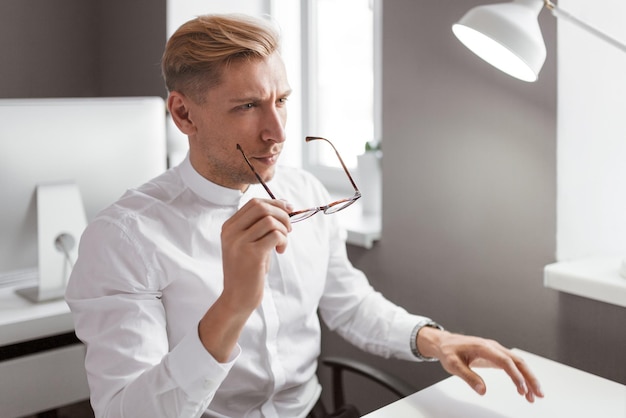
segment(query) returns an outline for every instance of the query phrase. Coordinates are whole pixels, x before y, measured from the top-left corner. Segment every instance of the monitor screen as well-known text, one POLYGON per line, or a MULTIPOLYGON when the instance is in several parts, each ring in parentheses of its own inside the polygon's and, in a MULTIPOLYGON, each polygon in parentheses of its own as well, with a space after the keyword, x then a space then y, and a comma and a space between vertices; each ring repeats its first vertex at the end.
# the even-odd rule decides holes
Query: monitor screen
POLYGON ((10 272, 37 268, 38 259, 37 185, 73 182, 81 195, 87 222, 91 220, 97 212, 112 203, 128 189, 138 186, 166 170, 166 145, 165 104, 161 97, 121 98, 8 99, 0 99, 0 279, 11 276, 10 272))

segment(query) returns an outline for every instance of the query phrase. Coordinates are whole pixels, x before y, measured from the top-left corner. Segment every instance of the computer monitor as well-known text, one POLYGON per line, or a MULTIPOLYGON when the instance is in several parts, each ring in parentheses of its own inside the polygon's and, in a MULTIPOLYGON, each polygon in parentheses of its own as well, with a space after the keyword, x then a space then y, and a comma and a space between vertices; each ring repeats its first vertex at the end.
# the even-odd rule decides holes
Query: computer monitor
POLYGON ((19 292, 33 301, 39 301, 62 297, 68 276, 77 253, 78 242, 85 225, 100 210, 112 203, 128 189, 140 185, 164 171, 167 167, 165 108, 164 100, 159 97, 120 98, 4 99, 0 99, 0 284, 9 282, 13 278, 31 277, 32 287, 19 292))

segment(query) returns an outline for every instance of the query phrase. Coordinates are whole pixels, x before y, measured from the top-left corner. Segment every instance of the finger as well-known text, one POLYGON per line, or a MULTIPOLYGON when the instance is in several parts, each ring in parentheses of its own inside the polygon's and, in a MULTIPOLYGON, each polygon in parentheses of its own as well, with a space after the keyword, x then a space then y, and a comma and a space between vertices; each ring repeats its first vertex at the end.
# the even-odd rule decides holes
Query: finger
POLYGON ((468 367, 464 361, 457 357, 456 356, 453 360, 447 359, 441 365, 450 373, 459 377, 463 380, 475 391, 480 395, 484 395, 486 392, 486 385, 482 377, 475 372, 469 367, 468 367))
MULTIPOLYGON (((517 367, 512 353, 496 341, 492 340, 482 340, 481 344, 477 345, 476 350, 471 356, 471 360, 467 363, 469 367, 492 367, 499 368, 508 374, 515 385, 519 394, 524 396, 529 392, 523 375, 517 367)), ((515 359, 520 361, 522 359, 515 359)))
POLYGON ((460 376, 475 392, 482 396, 486 393, 487 389, 486 384, 480 375, 468 368, 468 372, 460 376))
POLYGON ((523 359, 519 358, 516 364, 518 368, 523 375, 528 387, 527 400, 529 395, 532 397, 532 400, 529 399, 530 402, 534 401, 535 397, 543 398, 544 396, 539 380, 533 373, 530 368, 523 359))
POLYGON ((515 361, 509 357, 505 357, 502 368, 509 376, 514 384, 516 385, 518 393, 521 395, 526 395, 529 391, 526 382, 515 361))
POLYGON ((251 241, 258 244, 263 248, 270 249, 275 248, 277 252, 281 253, 285 251, 288 241, 287 236, 288 232, 284 225, 272 219, 264 219, 254 224, 251 228, 251 241), (269 223, 272 225, 267 226, 265 225, 269 223))
POLYGON ((525 377, 520 370, 520 367, 525 367, 523 360, 513 355, 509 350, 502 348, 500 359, 496 362, 509 376, 516 387, 519 394, 525 396, 527 396, 529 392, 525 377))
POLYGON ((496 363, 508 374, 517 388, 518 394, 525 396, 529 402, 534 402, 536 396, 543 397, 538 379, 537 379, 523 359, 504 347, 502 347, 502 358, 500 363, 496 363))
POLYGON ((265 265, 264 256, 268 251, 275 249, 281 253, 285 251, 287 244, 287 235, 291 229, 288 214, 282 209, 266 201, 264 202, 259 199, 255 202, 250 202, 224 223, 221 234, 224 262, 232 267, 244 268, 241 262, 241 255, 248 254, 245 258, 247 266, 258 265, 265 265))
POLYGON ((271 199, 264 199, 254 198, 245 204, 232 218, 238 217, 245 223, 244 228, 246 228, 253 224, 265 216, 273 216, 286 226, 290 232, 291 226, 289 215, 292 209, 292 205, 283 200, 271 199))
POLYGON ((253 238, 253 240, 257 240, 266 235, 266 233, 276 230, 286 234, 292 230, 292 227, 287 212, 271 205, 256 208, 255 211, 247 215, 247 228, 245 228, 253 238))
POLYGON ((291 226, 287 210, 288 204, 282 201, 255 198, 249 201, 224 223, 223 230, 225 229, 237 234, 241 231, 246 231, 262 219, 266 217, 272 217, 276 219, 286 227, 290 232, 291 226))
POLYGON ((294 209, 293 205, 286 200, 283 199, 279 199, 280 201, 285 203, 285 210, 289 213, 291 213, 294 209))
POLYGON ((475 374, 476 375, 472 378, 472 382, 476 382, 470 384, 473 389, 480 395, 483 396, 486 392, 487 390, 486 385, 484 381, 479 375, 475 374))
POLYGON ((535 398, 544 396, 538 380, 526 364, 523 359, 494 340, 489 340, 473 337, 464 337, 451 334, 451 338, 447 345, 447 355, 440 358, 443 367, 449 372, 460 377, 468 383, 477 393, 483 394, 487 391, 484 381, 472 369, 476 367, 493 367, 501 369, 509 376, 516 387, 519 394, 525 397, 530 402, 534 402, 535 398))

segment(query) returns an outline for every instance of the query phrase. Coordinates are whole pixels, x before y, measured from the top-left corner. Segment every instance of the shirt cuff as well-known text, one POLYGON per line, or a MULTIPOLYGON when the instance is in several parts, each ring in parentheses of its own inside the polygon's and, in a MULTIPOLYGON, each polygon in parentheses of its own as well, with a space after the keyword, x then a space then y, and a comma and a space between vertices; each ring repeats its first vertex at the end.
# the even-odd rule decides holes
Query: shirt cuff
POLYGON ((401 315, 393 321, 389 336, 389 342, 396 357, 404 360, 415 361, 419 361, 412 352, 410 341, 411 335, 416 325, 416 324, 430 321, 430 318, 417 315, 407 314, 405 315, 401 315))
POLYGON ((192 399, 200 401, 214 393, 220 386, 241 353, 241 349, 239 345, 236 346, 227 362, 220 363, 205 349, 196 333, 191 332, 181 340, 177 346, 173 349, 167 359, 170 372, 173 379, 180 388, 192 399))

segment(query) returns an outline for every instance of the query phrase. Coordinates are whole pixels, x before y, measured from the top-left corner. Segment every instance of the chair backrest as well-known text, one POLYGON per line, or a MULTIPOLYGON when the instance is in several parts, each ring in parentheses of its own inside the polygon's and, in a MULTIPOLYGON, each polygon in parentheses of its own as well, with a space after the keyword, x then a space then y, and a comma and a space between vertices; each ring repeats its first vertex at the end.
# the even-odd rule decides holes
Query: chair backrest
POLYGON ((417 391, 412 385, 394 375, 380 369, 356 360, 350 359, 343 357, 324 357, 321 362, 326 366, 330 367, 331 373, 333 409, 338 411, 342 406, 346 405, 343 374, 347 372, 353 373, 364 377, 382 386, 400 398, 405 397, 417 391))

